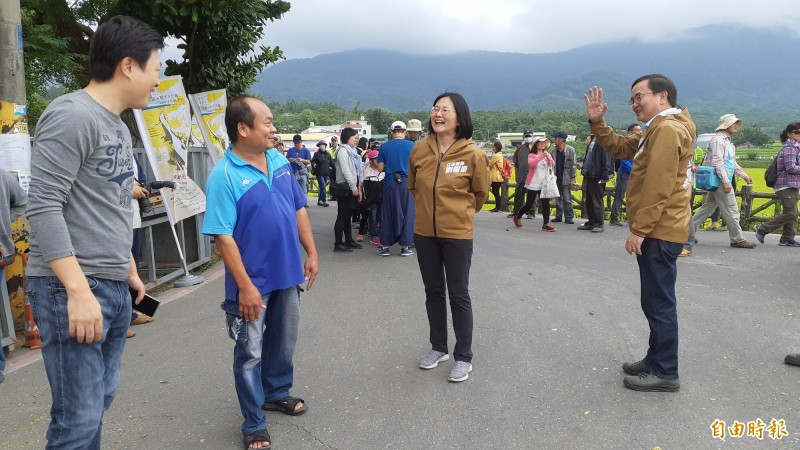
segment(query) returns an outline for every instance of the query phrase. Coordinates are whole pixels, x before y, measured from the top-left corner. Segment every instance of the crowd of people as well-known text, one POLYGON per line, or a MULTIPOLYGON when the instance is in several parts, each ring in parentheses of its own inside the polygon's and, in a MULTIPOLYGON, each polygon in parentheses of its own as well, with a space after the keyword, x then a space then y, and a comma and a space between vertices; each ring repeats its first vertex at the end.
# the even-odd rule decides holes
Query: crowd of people
MULTIPOLYGON (((224 117, 231 146, 206 180, 207 206, 201 232, 213 236, 225 267, 224 300, 220 305, 228 337, 233 340, 232 373, 243 421, 241 429, 244 448, 268 448, 272 443, 264 410, 297 416, 310 410, 305 400, 291 395, 294 379, 293 355, 298 341, 301 293, 312 286, 321 268, 308 211, 308 173, 316 177, 320 190, 316 206, 324 208, 335 198, 334 253, 353 253, 369 241, 385 257, 397 243, 400 256, 416 255, 424 291, 430 346, 417 362, 420 369, 433 369, 453 356, 455 361, 446 378, 453 383, 466 381, 473 370, 473 316, 469 285, 475 218, 492 192, 499 204, 499 188, 512 176, 497 142, 490 157, 474 144, 471 113, 464 96, 446 91, 432 101, 426 137, 420 120, 392 122, 389 140, 381 145, 359 138, 356 129, 344 128, 337 139, 319 142, 313 156, 297 135, 286 151, 277 139, 273 113, 263 101, 251 96, 234 97, 228 105, 224 117), (456 342, 448 344, 448 299, 456 342)), ((39 121, 32 151, 32 172, 28 200, 1 171, 0 229, 5 237, 11 220, 26 207, 32 231, 27 291, 43 341, 42 355, 52 395, 51 419, 47 433, 47 448, 100 449, 103 417, 117 393, 122 352, 132 317, 131 303, 139 303, 145 291, 132 250, 131 218, 134 208, 136 163, 127 126, 119 117, 126 108, 145 108, 159 83, 161 35, 148 24, 120 15, 100 24, 92 40, 88 87, 53 100, 39 121)), ((673 392, 680 389, 678 370, 677 258, 691 248, 696 228, 718 206, 729 230, 732 248, 754 248, 741 235, 731 184, 734 175, 753 182, 735 161, 735 149, 729 138, 742 122, 733 115, 722 116, 706 157, 722 181, 722 189, 707 196, 706 203, 692 218, 691 207, 696 130, 688 111, 677 104, 677 88, 668 77, 651 73, 632 82, 630 104, 641 126, 632 125, 624 137, 606 123, 602 89, 593 86, 584 98, 591 131, 582 165, 563 131, 544 138, 525 131, 524 142, 512 156, 517 175, 512 217, 515 227, 540 204, 543 232, 556 232, 553 222, 574 223, 572 191, 578 189, 577 170, 581 169, 588 221, 576 229, 602 233, 605 219, 602 197, 607 182, 617 173, 621 193, 616 193, 610 224, 621 225, 620 205, 625 201, 629 232, 623 247, 637 258, 641 287, 640 304, 651 330, 644 358, 623 364, 623 385, 631 390, 673 392), (550 198, 555 199, 555 217, 550 221, 550 198)), ((800 185, 800 123, 791 123, 780 136, 784 146, 778 157, 776 190, 786 212, 755 230, 761 243, 769 233, 782 228, 780 246, 796 247, 798 189, 800 185)), ((15 253, 6 240, 0 240, 0 259, 15 253)), ((800 366, 800 354, 786 356, 785 363, 800 366)))

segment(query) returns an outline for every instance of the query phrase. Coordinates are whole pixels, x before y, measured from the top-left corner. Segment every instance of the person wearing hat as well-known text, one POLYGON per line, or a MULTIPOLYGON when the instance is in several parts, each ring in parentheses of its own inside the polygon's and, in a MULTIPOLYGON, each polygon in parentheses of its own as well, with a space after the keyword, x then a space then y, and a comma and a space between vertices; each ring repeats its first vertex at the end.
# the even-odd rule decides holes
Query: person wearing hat
POLYGON ((421 133, 423 130, 421 121, 416 119, 410 119, 408 122, 408 127, 407 129, 408 135, 407 139, 412 142, 416 142, 420 139, 421 133))
POLYGON ((577 173, 576 162, 576 152, 574 147, 566 144, 567 134, 563 131, 558 131, 551 136, 554 138, 555 148, 553 158, 555 161, 555 172, 557 179, 560 197, 555 199, 556 208, 555 217, 552 222, 562 222, 562 213, 565 224, 573 224, 574 213, 571 186, 576 180, 577 173))
POLYGON ((714 212, 718 208, 727 227, 730 240, 730 246, 734 248, 753 249, 757 245, 745 239, 739 222, 740 214, 732 183, 734 176, 737 175, 751 185, 752 180, 736 162, 735 147, 730 137, 740 129, 742 121, 733 114, 725 114, 719 118, 715 136, 711 138, 702 165, 714 167, 717 175, 721 181, 720 186, 717 190, 708 192, 705 201, 692 217, 689 229, 689 235, 680 256, 688 256, 692 255, 696 231, 699 225, 705 222, 714 212))
MULTIPOLYGON (((311 161, 311 152, 303 144, 301 135, 297 134, 293 136, 293 147, 288 150, 285 156, 291 163, 292 170, 302 189, 303 193, 307 195, 308 189, 308 170, 307 166, 311 161)), ((308 207, 307 203, 304 207, 308 207)))
POLYGON ((391 124, 391 139, 382 145, 377 160, 379 169, 385 173, 383 199, 380 256, 390 256, 389 247, 396 243, 400 243, 401 249, 400 256, 409 256, 414 255, 414 251, 410 248, 414 241, 415 202, 408 188, 408 176, 409 158, 414 144, 405 139, 406 125, 403 121, 396 121, 391 124))
POLYGON ((317 145, 317 150, 311 160, 311 173, 316 176, 319 191, 317 206, 328 207, 327 196, 327 187, 330 179, 330 175, 333 170, 333 161, 330 154, 327 150, 327 144, 324 140, 320 140, 317 145))
MULTIPOLYGON (((533 147, 533 132, 527 129, 523 134, 523 142, 514 153, 512 157, 512 162, 516 169, 516 183, 513 207, 513 213, 507 217, 516 217, 516 213, 521 210, 526 202, 526 195, 530 195, 529 190, 525 188, 526 181, 528 173, 528 157, 533 147)), ((529 219, 534 217, 535 207, 528 215, 529 219)))

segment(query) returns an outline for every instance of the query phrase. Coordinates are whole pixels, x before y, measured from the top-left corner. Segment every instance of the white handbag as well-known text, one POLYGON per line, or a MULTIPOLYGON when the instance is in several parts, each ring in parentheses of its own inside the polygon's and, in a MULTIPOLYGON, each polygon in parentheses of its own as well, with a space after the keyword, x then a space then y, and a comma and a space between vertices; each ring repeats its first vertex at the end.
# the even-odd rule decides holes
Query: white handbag
POLYGON ((540 198, 559 198, 560 194, 559 189, 557 183, 557 178, 553 171, 552 167, 550 167, 547 174, 542 187, 541 191, 540 198))

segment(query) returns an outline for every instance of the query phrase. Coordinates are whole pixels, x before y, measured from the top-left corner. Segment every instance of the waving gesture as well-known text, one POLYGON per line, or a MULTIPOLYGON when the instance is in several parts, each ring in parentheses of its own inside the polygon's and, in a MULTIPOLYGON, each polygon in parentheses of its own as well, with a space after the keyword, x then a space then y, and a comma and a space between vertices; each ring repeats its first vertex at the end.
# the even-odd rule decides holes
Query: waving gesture
POLYGON ((607 109, 607 104, 603 102, 603 90, 595 86, 590 89, 588 95, 584 95, 586 104, 587 114, 591 122, 597 122, 601 121, 607 109))

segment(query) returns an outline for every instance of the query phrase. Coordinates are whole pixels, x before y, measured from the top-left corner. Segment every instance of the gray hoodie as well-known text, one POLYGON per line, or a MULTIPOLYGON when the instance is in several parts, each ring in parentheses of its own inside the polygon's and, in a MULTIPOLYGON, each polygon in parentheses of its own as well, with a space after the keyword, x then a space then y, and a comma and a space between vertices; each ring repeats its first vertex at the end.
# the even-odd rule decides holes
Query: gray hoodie
POLYGON ((0 169, 0 252, 3 255, 9 255, 15 253, 15 247, 11 237, 11 223, 24 213, 27 202, 27 195, 20 186, 16 178, 4 170, 0 169))

